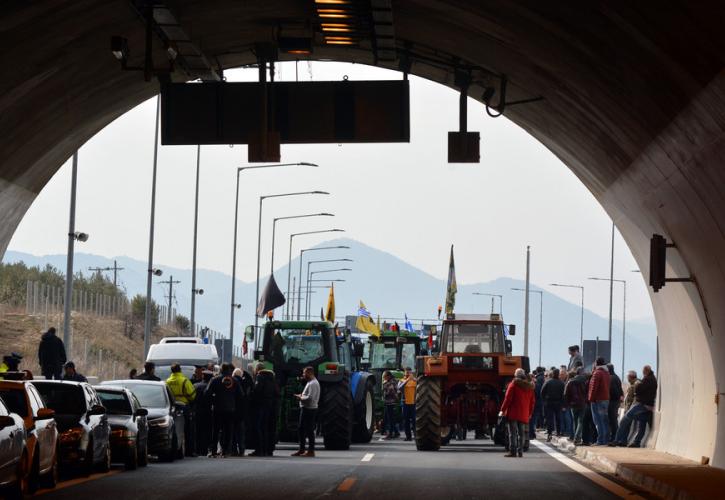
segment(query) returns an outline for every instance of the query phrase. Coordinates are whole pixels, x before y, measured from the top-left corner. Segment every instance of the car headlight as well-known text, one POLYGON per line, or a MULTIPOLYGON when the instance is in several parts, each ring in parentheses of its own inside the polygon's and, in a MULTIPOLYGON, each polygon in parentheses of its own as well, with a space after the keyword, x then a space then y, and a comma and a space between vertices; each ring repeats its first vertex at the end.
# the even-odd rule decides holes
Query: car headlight
POLYGON ((77 442, 81 440, 83 435, 83 428, 70 428, 60 434, 59 438, 61 443, 67 444, 69 443, 73 443, 77 442))
POLYGON ((151 420, 148 421, 149 426, 159 428, 163 428, 168 427, 172 424, 172 420, 169 416, 165 416, 163 417, 151 420))

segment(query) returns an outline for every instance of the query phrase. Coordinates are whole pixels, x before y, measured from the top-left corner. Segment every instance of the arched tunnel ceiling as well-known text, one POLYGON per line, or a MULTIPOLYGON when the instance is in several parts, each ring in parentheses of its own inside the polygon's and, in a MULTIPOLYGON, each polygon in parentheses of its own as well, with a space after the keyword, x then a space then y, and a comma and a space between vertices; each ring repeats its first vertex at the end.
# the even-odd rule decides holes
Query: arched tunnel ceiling
MULTIPOLYGON (((647 267, 650 235, 659 231, 678 246, 667 255, 669 276, 696 276, 697 284, 671 284, 652 297, 658 326, 662 390, 657 448, 692 458, 710 457, 713 465, 725 467, 725 412, 718 410, 718 395, 725 384, 725 300, 725 76, 725 3, 718 1, 639 2, 391 0, 398 54, 412 54, 411 72, 453 87, 453 69, 423 59, 458 60, 460 64, 477 68, 477 79, 496 81, 497 75, 508 75, 511 100, 543 96, 540 102, 508 108, 505 115, 528 131, 563 160, 599 200, 617 224, 643 271, 647 267)), ((141 73, 124 71, 110 53, 110 36, 128 37, 133 65, 142 62, 144 26, 128 0, 47 0, 43 2, 4 1, 0 21, 0 160, 0 251, 6 248, 18 224, 39 191, 73 152, 111 121, 159 91, 158 82, 145 82, 141 73)), ((167 2, 186 32, 213 63, 228 68, 256 62, 251 50, 256 42, 272 41, 280 24, 308 23, 315 10, 314 0, 179 0, 167 2)), ((317 44, 311 58, 374 63, 373 53, 362 43, 360 48, 327 47, 317 44)), ((153 55, 160 66, 167 58, 159 43, 153 55)), ((471 89, 473 98, 481 98, 481 86, 471 89)))
MULTIPOLYGON (((413 55, 412 72, 452 85, 453 75, 425 62, 416 62, 415 54, 437 52, 444 58, 458 57, 464 65, 480 66, 496 74, 506 74, 512 85, 511 99, 544 96, 544 102, 509 108, 506 115, 529 131, 562 158, 595 194, 602 192, 678 112, 721 70, 725 49, 725 40, 721 33, 723 4, 712 3, 720 16, 702 7, 702 2, 670 2, 653 10, 647 3, 590 4, 578 2, 493 2, 417 1, 404 0, 392 2, 397 47, 408 46, 413 55)), ((3 68, 12 68, 1 81, 0 113, 7 117, 0 125, 2 136, 18 139, 2 142, 0 156, 5 158, 0 175, 37 193, 49 176, 40 175, 20 180, 28 166, 47 172, 70 155, 77 144, 67 136, 71 131, 82 143, 111 120, 158 90, 155 83, 145 83, 138 72, 122 72, 108 50, 111 35, 127 36, 135 63, 142 62, 144 30, 141 20, 128 1, 58 0, 28 5, 24 2, 13 2, 0 23, 4 47, 0 59, 3 68), (52 149, 38 165, 20 151, 27 142, 39 140, 52 149), (48 98, 52 107, 31 105, 48 98)), ((168 1, 182 25, 211 61, 228 68, 255 62, 251 50, 256 42, 273 41, 279 26, 313 21, 314 7, 312 0, 168 1)), ((370 50, 316 47, 312 57, 372 63, 370 50)), ((164 54, 156 50, 158 64, 164 61, 164 54)))

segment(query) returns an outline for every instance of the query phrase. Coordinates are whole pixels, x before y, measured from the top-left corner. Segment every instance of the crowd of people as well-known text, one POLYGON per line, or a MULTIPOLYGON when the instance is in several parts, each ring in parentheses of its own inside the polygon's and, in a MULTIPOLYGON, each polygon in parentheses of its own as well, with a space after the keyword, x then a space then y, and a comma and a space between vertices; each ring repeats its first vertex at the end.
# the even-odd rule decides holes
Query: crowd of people
POLYGON ((569 347, 569 364, 547 369, 538 366, 530 375, 522 369, 516 370, 514 380, 509 384, 501 409, 500 417, 506 418, 510 444, 508 456, 522 456, 522 452, 527 446, 527 440, 536 438, 536 429, 545 430, 548 442, 554 435, 571 440, 577 446, 627 446, 633 448, 640 448, 648 426, 651 427, 657 388, 657 380, 651 366, 644 365, 641 380, 635 371, 628 371, 626 388, 615 371, 615 366, 599 356, 590 370, 585 366, 578 345, 569 347))

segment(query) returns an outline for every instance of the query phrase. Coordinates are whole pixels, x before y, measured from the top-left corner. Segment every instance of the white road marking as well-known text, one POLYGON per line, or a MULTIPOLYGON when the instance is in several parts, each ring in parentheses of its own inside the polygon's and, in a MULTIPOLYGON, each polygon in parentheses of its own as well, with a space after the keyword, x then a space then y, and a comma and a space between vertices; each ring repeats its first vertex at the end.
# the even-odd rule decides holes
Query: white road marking
POLYGON ((370 462, 374 456, 374 453, 367 453, 361 460, 361 462, 370 462))
POLYGON ((596 472, 586 467, 548 446, 536 440, 532 440, 531 443, 538 448, 543 451, 556 460, 617 496, 628 499, 645 500, 641 496, 617 483, 610 480, 596 472))

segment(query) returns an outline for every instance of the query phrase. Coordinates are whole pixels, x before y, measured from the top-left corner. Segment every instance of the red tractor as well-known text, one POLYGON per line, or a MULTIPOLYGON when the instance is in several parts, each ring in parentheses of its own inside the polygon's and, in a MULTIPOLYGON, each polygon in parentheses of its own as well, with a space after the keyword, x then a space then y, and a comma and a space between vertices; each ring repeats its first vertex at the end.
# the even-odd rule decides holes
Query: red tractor
MULTIPOLYGON (((498 414, 507 385, 513 377, 515 370, 520 367, 529 372, 529 357, 511 355, 511 341, 506 339, 505 325, 499 315, 469 315, 455 314, 443 321, 442 332, 439 338, 439 354, 417 357, 416 424, 416 445, 418 450, 437 450, 453 436, 463 440, 469 430, 475 430, 477 439, 490 435, 495 444, 506 445, 504 426, 497 425, 498 414)), ((515 325, 508 325, 508 335, 515 335, 515 325)))

